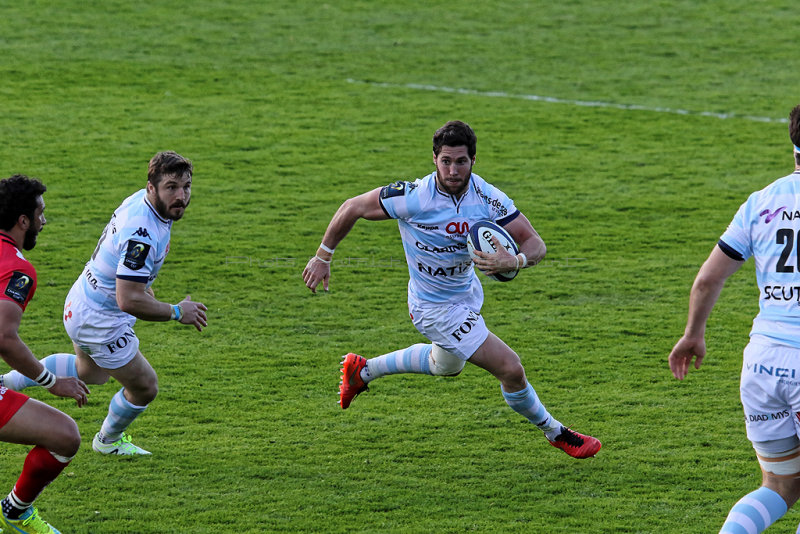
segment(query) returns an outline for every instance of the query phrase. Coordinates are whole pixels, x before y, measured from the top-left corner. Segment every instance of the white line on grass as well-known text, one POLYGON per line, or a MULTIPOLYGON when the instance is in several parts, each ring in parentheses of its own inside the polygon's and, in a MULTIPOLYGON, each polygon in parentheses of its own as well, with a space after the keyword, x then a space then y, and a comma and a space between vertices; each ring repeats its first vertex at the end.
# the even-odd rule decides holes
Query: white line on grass
POLYGON ((710 117, 721 119, 739 119, 758 122, 773 123, 787 123, 788 119, 782 119, 739 114, 735 113, 721 113, 706 111, 695 111, 662 107, 652 107, 630 104, 621 104, 597 101, 586 101, 565 99, 554 97, 535 95, 509 93, 500 91, 480 91, 469 89, 411 83, 399 84, 365 81, 348 78, 346 82, 356 84, 364 84, 379 87, 412 89, 425 91, 451 93, 468 95, 519 99, 551 103, 564 104, 587 107, 608 108, 639 111, 645 111, 683 115, 690 115, 710 117))

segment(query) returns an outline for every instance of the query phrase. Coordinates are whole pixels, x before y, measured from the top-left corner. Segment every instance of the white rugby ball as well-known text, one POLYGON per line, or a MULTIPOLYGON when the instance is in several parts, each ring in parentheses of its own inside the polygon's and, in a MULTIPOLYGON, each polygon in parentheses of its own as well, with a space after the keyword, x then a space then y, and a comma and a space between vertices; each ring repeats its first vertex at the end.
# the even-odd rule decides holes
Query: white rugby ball
MULTIPOLYGON (((490 254, 498 252, 491 238, 494 236, 499 240, 501 246, 505 248, 511 255, 516 256, 519 252, 518 246, 510 235, 500 226, 490 221, 479 221, 470 228, 467 238, 467 246, 470 256, 474 261, 477 257, 474 251, 482 251, 490 254)), ((516 276, 518 271, 511 271, 487 276, 493 279, 502 282, 507 282, 512 280, 516 276)))

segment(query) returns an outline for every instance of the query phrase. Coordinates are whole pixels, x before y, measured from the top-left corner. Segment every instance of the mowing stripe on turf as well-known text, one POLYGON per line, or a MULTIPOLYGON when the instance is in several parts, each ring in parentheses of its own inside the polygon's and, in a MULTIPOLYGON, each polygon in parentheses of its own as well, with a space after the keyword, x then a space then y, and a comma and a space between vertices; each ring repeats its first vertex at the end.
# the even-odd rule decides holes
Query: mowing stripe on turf
POLYGON ((757 122, 774 123, 787 123, 789 119, 755 116, 730 112, 724 113, 705 111, 696 111, 663 107, 654 107, 631 104, 620 104, 608 102, 573 100, 547 96, 523 94, 516 94, 499 91, 479 91, 470 89, 410 83, 404 84, 398 84, 358 80, 348 78, 346 82, 356 84, 364 84, 378 87, 401 88, 425 91, 440 92, 477 96, 509 98, 551 103, 564 104, 587 107, 608 108, 627 110, 652 112, 711 117, 721 119, 739 119, 757 122))

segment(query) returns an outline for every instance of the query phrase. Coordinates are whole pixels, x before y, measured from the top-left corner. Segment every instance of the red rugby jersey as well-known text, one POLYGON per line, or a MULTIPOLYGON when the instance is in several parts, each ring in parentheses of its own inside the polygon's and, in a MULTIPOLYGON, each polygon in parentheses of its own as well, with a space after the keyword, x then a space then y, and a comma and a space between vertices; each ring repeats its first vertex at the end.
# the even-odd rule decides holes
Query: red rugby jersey
POLYGON ((24 311, 35 292, 37 281, 36 272, 32 264, 26 260, 12 238, 6 234, 0 232, 0 299, 15 301, 24 311))

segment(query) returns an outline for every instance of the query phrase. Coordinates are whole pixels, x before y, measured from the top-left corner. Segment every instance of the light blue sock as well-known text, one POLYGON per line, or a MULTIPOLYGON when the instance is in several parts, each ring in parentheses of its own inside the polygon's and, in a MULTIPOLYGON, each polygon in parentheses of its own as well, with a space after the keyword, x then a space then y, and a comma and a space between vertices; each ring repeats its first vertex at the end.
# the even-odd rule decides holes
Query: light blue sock
POLYGON ((362 379, 366 382, 386 375, 404 373, 431 374, 429 363, 429 358, 432 348, 432 344, 416 344, 409 347, 386 354, 367 360, 367 365, 361 374, 362 379))
POLYGON ((121 388, 112 398, 109 407, 108 414, 102 424, 100 433, 102 441, 108 443, 118 440, 125 429, 145 410, 147 406, 137 406, 130 403, 124 396, 124 388, 121 388))
POLYGON ((515 411, 525 417, 543 431, 549 440, 553 440, 561 432, 562 424, 552 417, 541 402, 531 384, 527 383, 526 388, 516 392, 508 393, 501 387, 501 391, 504 398, 510 407, 515 411))
MULTIPOLYGON (((75 362, 76 358, 74 354, 61 353, 56 353, 39 360, 46 368, 57 376, 62 377, 78 377, 75 362)), ((28 387, 37 386, 37 383, 13 369, 12 371, 2 376, 2 384, 9 388, 16 391, 20 391, 28 387)))
POLYGON ((742 497, 731 509, 721 529, 719 534, 750 534, 762 532, 786 513, 788 509, 786 502, 777 492, 765 487, 760 488, 742 497))

